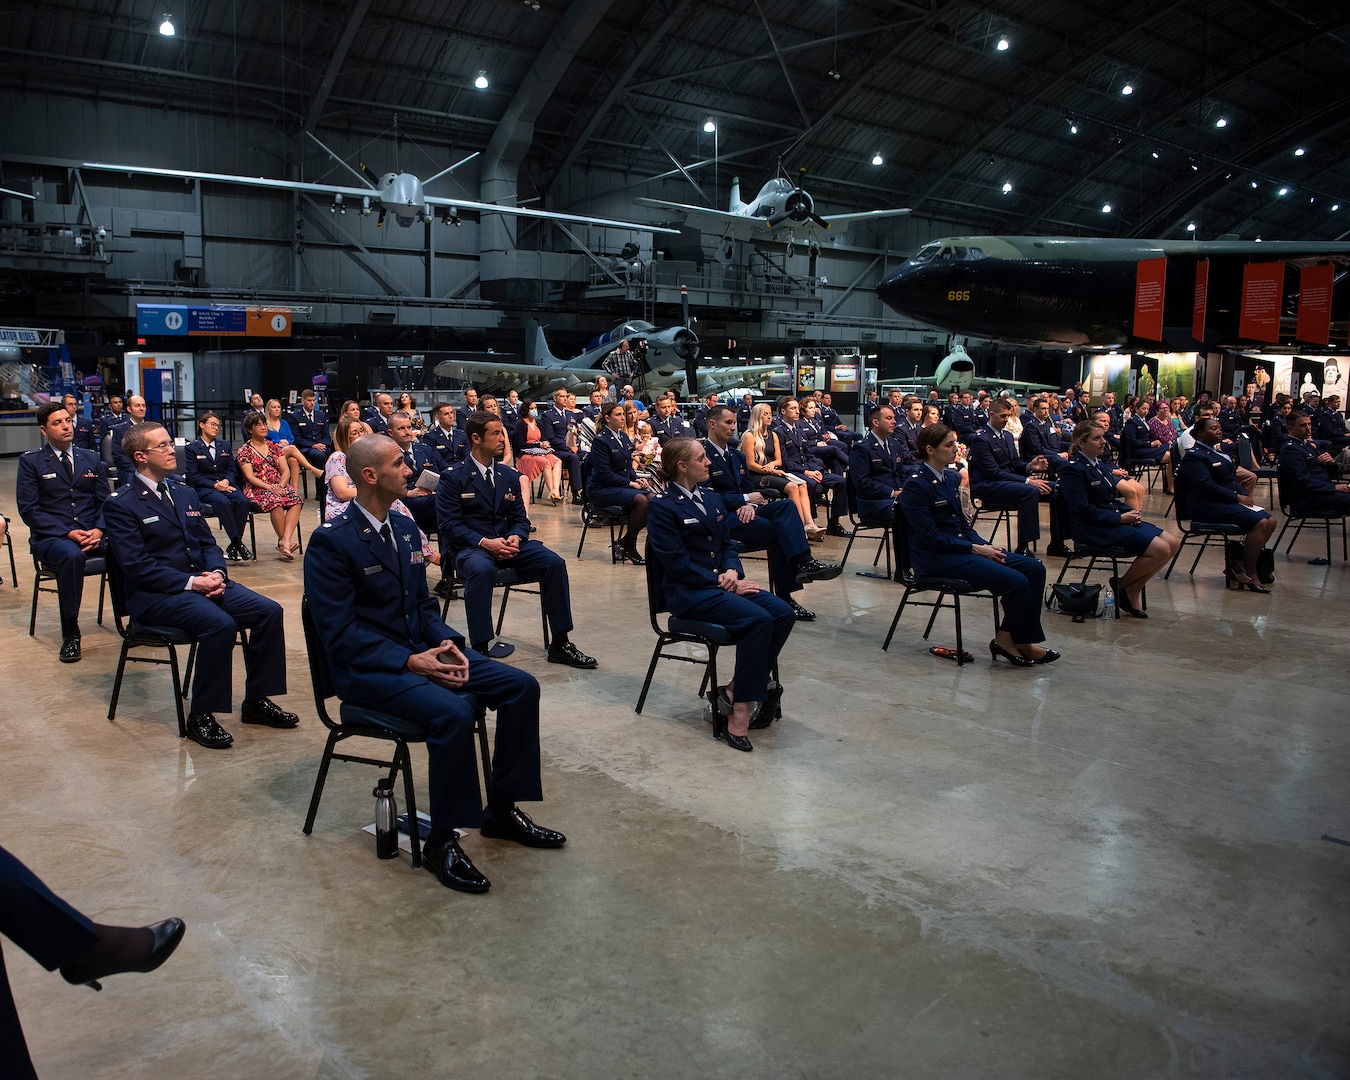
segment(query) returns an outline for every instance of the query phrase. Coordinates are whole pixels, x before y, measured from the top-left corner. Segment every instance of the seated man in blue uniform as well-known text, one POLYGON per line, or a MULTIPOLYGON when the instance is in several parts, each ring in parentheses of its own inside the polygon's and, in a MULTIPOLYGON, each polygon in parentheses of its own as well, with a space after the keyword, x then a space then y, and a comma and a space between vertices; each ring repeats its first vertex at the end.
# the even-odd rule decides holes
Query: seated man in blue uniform
POLYGON ((455 410, 455 420, 456 426, 463 430, 470 416, 479 410, 477 389, 469 386, 464 392, 464 400, 455 410))
POLYGON ((98 421, 97 437, 100 443, 103 437, 109 434, 113 426, 121 420, 123 415, 124 399, 120 394, 112 394, 108 400, 108 410, 98 421))
POLYGON ((299 720, 270 701, 270 695, 285 695, 287 684, 283 611, 279 604, 229 580, 225 560, 202 514, 196 493, 175 476, 177 466, 174 442, 163 427, 150 421, 133 427, 125 437, 123 450, 137 468, 133 480, 109 497, 104 510, 110 553, 123 569, 127 613, 144 624, 177 628, 197 639, 197 657, 186 734, 205 748, 228 748, 233 740, 212 715, 232 712, 232 657, 239 629, 249 631, 244 652, 246 682, 240 717, 244 723, 291 729, 299 720))
POLYGON ((74 437, 73 441, 76 448, 89 450, 97 452, 97 426, 94 421, 86 418, 80 413, 78 400, 74 394, 68 393, 62 396, 61 403, 70 413, 74 427, 74 437))
POLYGON ((792 599, 792 593, 811 581, 832 579, 842 573, 839 565, 819 562, 810 555, 810 545, 796 507, 790 499, 767 500, 763 490, 754 488, 743 454, 732 442, 736 427, 736 412, 728 406, 714 405, 704 417, 709 436, 702 441, 709 463, 709 477, 702 486, 718 493, 730 514, 732 538, 749 550, 765 550, 768 556, 770 587, 774 594, 788 602, 799 621, 813 621, 817 615, 792 599))
POLYGON ((484 837, 505 839, 533 847, 563 847, 563 834, 537 826, 515 803, 542 800, 539 754, 539 684, 532 676, 464 647, 464 638, 444 623, 429 592, 415 528, 389 507, 405 492, 408 470, 398 445, 386 437, 368 435, 349 446, 346 467, 357 493, 345 512, 313 532, 304 565, 306 595, 317 625, 327 636, 326 653, 343 661, 329 665, 335 692, 344 702, 424 724, 427 734, 431 832, 424 847, 424 864, 446 888, 485 893, 491 885, 466 856, 455 839, 455 827, 479 827, 484 837), (487 809, 482 806, 474 744, 475 700, 498 713, 487 809))
POLYGON ((471 414, 466 427, 471 447, 468 459, 442 475, 435 497, 437 528, 446 560, 452 559, 456 570, 465 581, 464 598, 471 648, 497 660, 511 654, 515 646, 499 641, 493 645, 492 592, 497 571, 505 567, 515 571, 523 582, 540 582, 541 603, 550 627, 549 662, 585 669, 596 668, 596 660, 582 653, 568 638, 573 626, 568 575, 565 560, 538 541, 529 539, 529 522, 520 496, 519 473, 500 463, 506 452, 505 428, 497 417, 484 411, 471 414))
POLYGON ((1029 421, 1024 418, 1022 434, 1019 443, 1019 450, 1022 460, 1028 463, 1038 458, 1045 458, 1049 473, 1052 478, 1069 456, 1067 451, 1063 450, 1060 432, 1051 419, 1050 403, 1046 396, 1040 395, 1031 399, 1028 406, 1032 417, 1029 421))
POLYGON ((218 438, 220 431, 220 420, 213 412, 206 412, 197 421, 199 437, 185 446, 186 481, 197 494, 200 502, 215 513, 230 541, 225 553, 227 561, 244 561, 253 559, 252 551, 243 543, 242 537, 251 504, 235 483, 238 477, 236 462, 229 443, 218 438))
POLYGON ((707 420, 708 413, 719 405, 718 394, 714 391, 704 395, 703 402, 695 412, 692 422, 692 426, 696 435, 700 438, 707 438, 708 431, 707 420))
POLYGON ((408 487, 402 498, 420 529, 428 535, 436 530, 436 500, 434 491, 416 486, 424 470, 440 473, 439 460, 434 451, 417 440, 410 418, 400 413, 389 417, 389 435, 399 445, 409 470, 408 487))
MULTIPOLYGON (((1017 515, 1017 552, 1023 554, 1040 536, 1039 503, 1040 498, 1053 499, 1054 487, 1050 482, 1033 474, 1047 472, 1050 464, 1044 456, 1025 463, 1018 454, 1014 441, 1006 426, 1014 407, 1009 398, 991 399, 989 425, 975 433, 968 442, 971 495, 989 507, 1013 510, 1017 515)), ((1062 555, 1066 552, 1058 533, 1058 521, 1051 502, 1051 541, 1048 554, 1062 555)))
POLYGON ((649 421, 653 435, 657 438, 659 444, 663 446, 673 438, 688 438, 694 436, 694 429, 684 421, 678 412, 676 397, 673 392, 667 391, 658 397, 655 403, 655 415, 649 421))
POLYGON ((1345 418, 1340 410, 1341 402, 1339 394, 1330 394, 1313 415, 1313 434, 1316 439, 1329 443, 1332 453, 1337 453, 1350 444, 1350 439, 1347 435, 1345 418))
POLYGON ((422 445, 430 449, 435 455, 440 471, 444 471, 463 461, 467 451, 467 447, 463 430, 454 424, 454 407, 446 402, 438 402, 433 407, 432 413, 433 421, 421 439, 422 445))
POLYGON ((103 554, 103 507, 109 493, 105 466, 96 453, 73 447, 73 418, 59 402, 50 402, 38 408, 37 419, 46 445, 20 455, 16 483, 16 506, 30 533, 30 548, 35 557, 56 572, 62 639, 58 655, 61 662, 72 663, 81 660, 79 617, 87 559, 103 554))
POLYGON ((372 407, 367 411, 364 421, 370 427, 373 434, 388 434, 389 428, 389 420, 394 410, 393 405, 393 400, 390 394, 383 392, 377 392, 372 395, 372 407))
POLYGON ((889 404, 882 404, 872 412, 870 432, 866 438, 853 444, 850 450, 849 473, 854 492, 855 512, 864 523, 884 524, 894 530, 896 508, 905 477, 915 466, 913 461, 905 461, 907 446, 894 435, 895 413, 889 404))
POLYGON ((552 406, 541 413, 536 420, 542 438, 567 471, 572 489, 572 504, 583 505, 583 484, 579 457, 575 450, 575 435, 572 431, 572 418, 566 404, 567 391, 561 388, 554 391, 552 398, 552 406), (569 445, 569 434, 573 436, 569 445))
MULTIPOLYGON (((934 424, 924 429, 919 438, 919 456, 922 463, 907 479, 898 506, 908 540, 908 562, 917 575, 964 580, 990 591, 1001 600, 1001 619, 994 639, 989 644, 992 659, 1005 659, 1015 666, 1045 665, 1056 661, 1061 655, 1038 644, 1045 640, 1040 615, 1045 585, 1045 566, 1033 557, 1012 553, 982 539, 966 522, 958 495, 960 483, 957 472, 951 468, 957 457, 957 435, 944 425, 934 424)), ((991 411, 1002 399, 995 399, 991 411)))
POLYGON ((147 408, 145 400, 141 395, 128 395, 123 417, 111 427, 110 449, 113 467, 117 470, 116 482, 119 487, 129 482, 135 471, 134 465, 125 456, 122 449, 122 442, 131 427, 145 420, 147 408))
POLYGON ((736 644, 733 680, 718 692, 713 735, 739 751, 754 750, 747 736, 757 704, 762 705, 755 726, 767 727, 776 711, 782 688, 771 691, 768 680, 796 620, 789 604, 746 579, 731 534, 731 516, 718 494, 700 487, 708 480, 708 456, 701 442, 690 439, 673 439, 663 450, 661 471, 669 486, 666 493, 652 501, 648 523, 649 551, 661 566, 666 608, 675 616, 725 625, 736 644))
POLYGON ((742 436, 748 428, 754 403, 753 395, 747 392, 743 394, 741 402, 736 407, 737 429, 738 437, 742 436))
MULTIPOLYGON (((59 969, 65 981, 101 990, 100 980, 111 975, 129 972, 149 973, 165 962, 181 942, 186 927, 182 919, 170 918, 145 927, 128 927, 97 924, 58 895, 14 855, 0 847, 0 931, 49 971, 59 969)), ((0 1056, 7 1080, 37 1080, 20 1024, 4 966, 0 960, 0 1056)))
MULTIPOLYGON (((311 388, 307 388, 300 394, 300 401, 290 420, 294 436, 294 444, 311 464, 322 470, 333 448, 327 413, 316 406, 316 392, 311 388)), ((320 477, 317 481, 317 498, 322 506, 324 498, 324 481, 320 477)))
POLYGON ((820 460, 813 455, 799 426, 800 408, 798 401, 788 394, 777 399, 777 414, 771 428, 779 442, 783 469, 806 480, 809 499, 814 514, 827 488, 832 494, 826 534, 847 537, 847 532, 839 522, 846 509, 844 487, 845 479, 842 474, 828 471, 820 460))
POLYGON ((1179 471, 1185 489, 1184 508, 1178 508, 1178 517, 1208 523, 1236 525, 1245 533, 1243 570, 1231 565, 1225 571, 1228 581, 1252 592, 1269 593, 1269 589, 1258 583, 1257 561, 1260 553, 1274 531, 1276 521, 1268 512, 1256 506, 1236 477, 1235 462, 1216 448, 1224 436, 1220 423, 1216 418, 1203 417, 1193 427, 1194 445, 1181 461, 1179 471))
POLYGON ((1288 418, 1289 434, 1281 447, 1277 464, 1279 485, 1293 512, 1300 515, 1339 514, 1350 513, 1350 484, 1334 482, 1332 477, 1336 462, 1332 455, 1312 440, 1312 419, 1307 413, 1294 412, 1288 418))
POLYGON ((821 397, 820 408, 822 423, 848 446, 855 442, 863 437, 859 432, 852 430, 843 422, 832 404, 832 395, 824 392, 821 397))

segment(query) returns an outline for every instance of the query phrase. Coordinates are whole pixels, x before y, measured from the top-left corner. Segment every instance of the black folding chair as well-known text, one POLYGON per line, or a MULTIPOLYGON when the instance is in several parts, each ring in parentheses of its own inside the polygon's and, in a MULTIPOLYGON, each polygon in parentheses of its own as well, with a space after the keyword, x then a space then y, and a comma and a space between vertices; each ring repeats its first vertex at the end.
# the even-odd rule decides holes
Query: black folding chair
POLYGON ((8 550, 8 555, 11 572, 11 583, 13 588, 18 589, 17 572, 13 544, 11 524, 9 517, 4 517, 5 526, 4 545, 8 550))
MULTIPOLYGON (((505 612, 512 591, 540 597, 540 613, 545 649, 550 645, 550 634, 547 616, 543 609, 541 590, 538 584, 522 582, 517 571, 508 567, 499 567, 495 573, 493 587, 503 589, 494 632, 499 637, 504 623, 505 612), (532 588, 525 587, 531 584, 536 586, 532 588)), ((448 575, 443 572, 443 579, 448 577, 450 582, 447 594, 441 596, 441 619, 446 622, 451 599, 463 599, 464 580, 453 566, 453 557, 448 557, 448 564, 443 561, 442 566, 449 571, 448 575)))
POLYGON ((1249 437, 1245 434, 1239 434, 1236 440, 1239 464, 1256 475, 1258 479, 1258 484, 1263 481, 1267 483, 1270 497, 1273 503, 1278 501, 1277 481, 1278 477, 1278 468, 1271 466, 1262 466, 1257 463, 1256 456, 1249 437))
MULTIPOLYGON (((1101 572, 1105 569, 1096 565, 1099 560, 1111 563, 1111 577, 1117 580, 1121 578, 1120 565, 1122 561, 1132 561, 1133 557, 1121 547, 1092 548, 1074 539, 1071 516, 1061 493, 1057 489, 1056 496, 1062 540, 1072 546, 1061 567, 1056 583, 1061 583, 1072 565, 1086 561, 1080 581, 1085 583, 1092 572, 1101 572)), ((1141 604, 1147 609, 1146 590, 1141 589, 1141 604)), ((1118 602, 1114 607, 1116 620, 1121 619, 1120 606, 1118 602)))
POLYGON ((1287 556, 1305 527, 1314 531, 1321 530, 1326 532, 1326 563, 1330 565, 1332 552, 1331 537, 1333 523, 1339 521, 1342 529, 1343 561, 1350 560, 1350 550, 1347 545, 1346 515, 1331 513, 1295 513, 1289 500, 1287 490, 1283 482, 1277 478, 1277 488, 1280 507, 1286 518, 1272 546, 1272 550, 1278 550, 1281 541, 1290 524, 1297 521, 1297 526, 1286 550, 1287 556))
POLYGON ((1238 525, 1191 520, 1188 510, 1186 481, 1183 473, 1178 470, 1173 479, 1177 521, 1182 533, 1182 540, 1164 575, 1164 580, 1168 579, 1187 543, 1198 537, 1202 540, 1188 574, 1193 576, 1206 547, 1217 544, 1225 553, 1225 566, 1227 566, 1227 540, 1242 540, 1246 534, 1238 525))
POLYGON ((962 579, 919 575, 912 568, 908 546, 907 527, 902 510, 898 511, 895 520, 896 561, 900 572, 900 580, 905 589, 883 643, 883 651, 887 651, 906 606, 930 607, 932 611, 922 637, 928 639, 940 609, 949 605, 954 613, 956 644, 955 657, 958 667, 966 662, 963 641, 960 601, 962 597, 992 600, 993 605, 994 627, 997 635, 999 617, 998 598, 986 589, 962 579), (915 593, 938 592, 935 600, 910 600, 915 593), (945 598, 950 598, 950 605, 943 603, 945 598))
POLYGON ((850 524, 848 541, 841 563, 841 568, 846 566, 850 552, 855 540, 862 536, 879 533, 880 537, 873 561, 872 566, 876 568, 884 550, 886 558, 886 576, 889 580, 892 576, 891 531, 890 521, 878 518, 861 516, 856 512, 857 498, 852 472, 846 475, 845 493, 848 516, 850 524))
POLYGON ((588 455, 582 462, 583 480, 583 504, 581 508, 581 517, 582 531, 576 555, 580 559, 588 531, 593 528, 608 528, 610 535, 611 564, 616 564, 619 560, 617 549, 619 542, 623 539, 629 516, 629 509, 619 506, 605 506, 592 503, 589 497, 590 486, 589 481, 592 457, 588 455))
MULTIPOLYGON (((39 593, 59 594, 55 585, 45 584, 57 581, 57 571, 44 563, 34 554, 33 559, 35 578, 30 615, 30 636, 35 636, 35 628, 39 593)), ((100 580, 97 623, 102 626, 104 613, 104 602, 107 589, 106 562, 102 555, 86 559, 84 578, 97 576, 100 580)), ((11 565, 13 570, 13 558, 11 549, 11 565)))
POLYGON ((1011 509, 1004 507, 996 507, 986 506, 983 500, 978 498, 972 498, 976 511, 971 527, 982 533, 978 526, 981 516, 992 512, 994 516, 992 529, 989 535, 990 543, 996 543, 997 532, 1001 526, 1005 528, 1007 541, 1006 546, 1008 550, 1013 550, 1014 546, 1011 518, 1011 509))
MULTIPOLYGON (((329 731, 303 829, 304 835, 311 835, 331 762, 335 760, 371 765, 388 770, 387 781, 391 786, 402 771, 413 867, 421 867, 421 846, 409 744, 426 742, 427 731, 423 726, 398 716, 340 702, 339 719, 334 720, 327 710, 327 700, 336 696, 325 651, 306 598, 302 596, 301 615, 317 715, 329 731), (356 737, 392 742, 394 747, 391 759, 376 758, 338 751, 338 743, 356 737)), ((469 695, 474 704, 475 715, 474 728, 478 740, 485 787, 490 786, 491 764, 486 729, 485 710, 469 695)))

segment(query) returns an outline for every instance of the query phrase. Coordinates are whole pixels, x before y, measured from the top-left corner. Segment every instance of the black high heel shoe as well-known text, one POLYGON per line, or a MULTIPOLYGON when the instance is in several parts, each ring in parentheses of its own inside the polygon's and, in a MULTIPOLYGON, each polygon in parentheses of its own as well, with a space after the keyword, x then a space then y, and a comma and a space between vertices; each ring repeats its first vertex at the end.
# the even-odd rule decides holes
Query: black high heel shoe
POLYGON ((729 733, 727 723, 734 707, 727 694, 726 686, 719 688, 715 698, 713 714, 714 738, 725 741, 727 745, 737 750, 747 752, 753 751, 753 746, 747 737, 729 733))
POLYGON ((1034 666, 1034 661, 1019 654, 1007 651, 995 640, 991 640, 989 646, 992 658, 996 661, 1000 656, 1016 666, 1034 666))
POLYGON ((760 730, 768 728, 778 717, 779 708, 783 694, 783 688, 780 684, 770 680, 765 699, 759 706, 749 725, 749 730, 760 730))
POLYGON ((147 973, 155 970, 167 960, 177 948, 185 932, 185 923, 180 918, 171 918, 144 928, 151 936, 148 950, 127 951, 123 948, 108 947, 106 940, 92 947, 84 956, 61 966, 60 971, 64 979, 73 984, 84 984, 99 992, 102 988, 99 980, 110 975, 131 972, 147 973))
POLYGON ((1116 600, 1117 605, 1122 612, 1136 619, 1145 619, 1149 617, 1146 612, 1134 605, 1120 586, 1117 578, 1113 577, 1108 579, 1116 600))

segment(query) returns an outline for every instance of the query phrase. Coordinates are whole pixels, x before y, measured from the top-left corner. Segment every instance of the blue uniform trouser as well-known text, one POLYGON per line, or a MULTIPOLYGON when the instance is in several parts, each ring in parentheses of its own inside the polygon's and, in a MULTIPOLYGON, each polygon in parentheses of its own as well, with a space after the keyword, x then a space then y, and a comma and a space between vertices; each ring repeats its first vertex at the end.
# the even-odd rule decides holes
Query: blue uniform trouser
POLYGON ((1036 644, 1045 639, 1041 623, 1041 607, 1045 591, 1046 573, 1044 565, 1034 557, 1008 553, 1004 563, 973 554, 936 556, 925 562, 921 574, 957 578, 988 590, 998 597, 1002 606, 1002 619, 999 628, 1008 632, 1016 644, 1036 644))
POLYGON ((227 492, 213 489, 197 492, 199 501, 215 514, 231 543, 236 544, 241 542, 251 504, 243 492, 239 487, 227 492))
POLYGON ((210 599, 198 593, 186 591, 161 597, 136 618, 147 625, 174 627, 196 638, 198 645, 190 713, 232 713, 232 655, 238 629, 249 630, 244 656, 246 671, 245 701, 287 693, 283 612, 280 605, 231 580, 220 598, 210 599))
MULTIPOLYGON (((57 896, 15 856, 0 847, 0 931, 48 970, 54 970, 94 945, 98 939, 92 921, 57 896)), ((36 1080, 3 964, 0 956, 0 1061, 4 1066, 4 1075, 18 1080, 36 1080)))
POLYGON ((41 563, 55 571, 63 633, 78 620, 82 597, 87 559, 91 557, 102 557, 104 550, 104 542, 94 552, 85 552, 73 540, 63 537, 31 540, 30 547, 41 563))
POLYGON ((765 590, 743 597, 719 589, 709 589, 699 594, 694 604, 677 615, 683 618, 693 618, 725 626, 736 646, 733 695, 736 702, 756 702, 765 700, 769 675, 796 621, 796 616, 785 601, 765 590))
POLYGON ((461 691, 453 691, 427 680, 409 680, 410 686, 398 692, 363 698, 359 686, 345 688, 342 700, 410 720, 427 732, 431 828, 438 832, 458 827, 480 827, 483 818, 473 728, 477 703, 497 711, 491 778, 487 789, 490 803, 508 803, 542 800, 539 754, 539 683, 528 673, 487 658, 469 647, 463 650, 470 663, 469 681, 461 691))
POLYGON ((466 549, 455 556, 456 571, 465 579, 464 599, 470 642, 476 644, 488 643, 494 635, 492 612, 492 592, 498 570, 507 569, 514 571, 522 582, 540 583, 541 603, 553 636, 569 633, 573 626, 570 605, 570 589, 565 560, 538 541, 528 540, 522 543, 520 551, 513 559, 497 560, 481 548, 466 549))
POLYGON ((1043 498, 1050 500, 1050 515, 1051 543, 1057 546, 1061 543, 1059 526, 1052 494, 1043 497, 1036 488, 1023 482, 1005 481, 993 481, 971 485, 972 496, 980 499, 985 508, 1008 509, 1016 512, 1017 524, 1017 536, 1016 547, 1022 548, 1040 538, 1039 502, 1043 498))
POLYGON ((731 530, 732 537, 750 551, 765 550, 767 554, 770 588, 775 595, 786 599, 802 586, 796 581, 796 565, 809 552, 810 547, 794 503, 784 498, 755 506, 756 516, 749 524, 738 523, 731 530))

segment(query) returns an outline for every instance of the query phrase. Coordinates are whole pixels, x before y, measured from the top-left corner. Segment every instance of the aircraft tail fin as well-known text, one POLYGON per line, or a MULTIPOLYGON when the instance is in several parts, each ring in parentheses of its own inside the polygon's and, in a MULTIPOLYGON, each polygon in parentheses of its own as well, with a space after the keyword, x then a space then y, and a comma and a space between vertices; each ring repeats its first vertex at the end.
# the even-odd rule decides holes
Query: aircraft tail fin
POLYGON ((526 346, 525 361, 527 365, 538 366, 559 366, 562 362, 552 354, 548 347, 543 328, 536 320, 530 319, 525 326, 526 346))
POLYGON ((730 193, 729 208, 731 212, 739 212, 743 207, 740 196, 739 178, 734 176, 731 182, 730 193))

